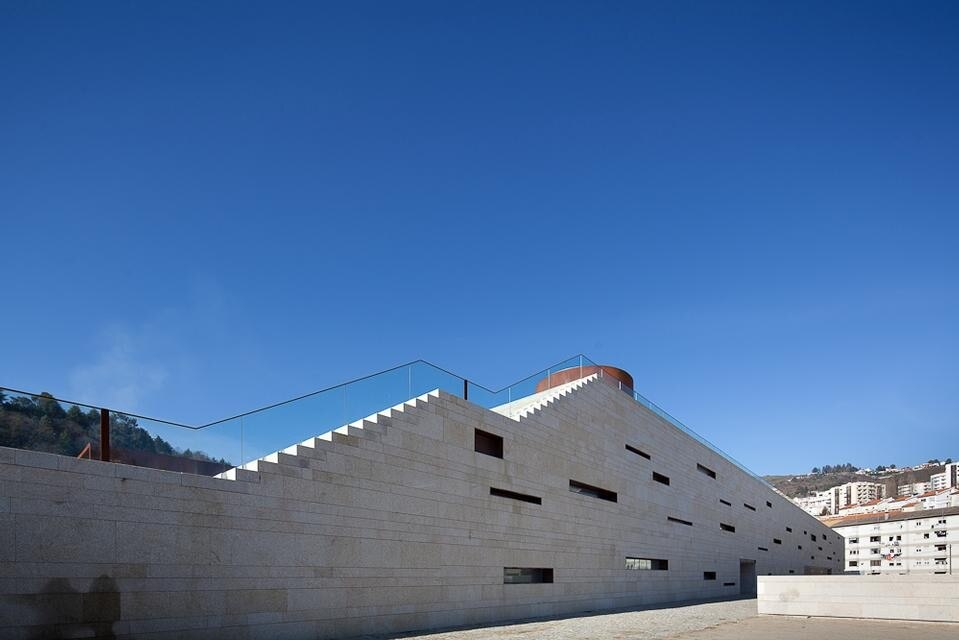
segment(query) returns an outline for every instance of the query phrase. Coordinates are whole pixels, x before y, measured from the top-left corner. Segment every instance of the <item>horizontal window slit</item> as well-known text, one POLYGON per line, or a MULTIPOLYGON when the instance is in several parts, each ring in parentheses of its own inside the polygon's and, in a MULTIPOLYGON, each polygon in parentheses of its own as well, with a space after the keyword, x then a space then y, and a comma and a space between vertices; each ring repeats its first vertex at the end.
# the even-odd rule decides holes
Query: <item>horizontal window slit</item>
POLYGON ((626 557, 625 562, 625 568, 628 570, 668 570, 668 560, 664 559, 636 558, 634 557, 626 557))
POLYGON ((510 584, 550 583, 553 583, 553 568, 532 568, 504 567, 503 572, 503 584, 510 584))
POLYGON ((709 468, 701 464, 697 463, 697 469, 701 472, 710 477, 714 479, 717 477, 716 472, 709 468))
POLYGON ((539 497, 492 487, 490 489, 490 495, 522 501, 534 504, 541 505, 543 500, 539 497))
POLYGON ((662 474, 656 472, 652 472, 652 477, 654 481, 661 483, 668 486, 670 483, 670 478, 662 474))
POLYGON ((613 502, 618 502, 618 497, 616 492, 611 491, 590 485, 570 479, 569 482, 569 491, 613 502))
POLYGON ((651 455, 643 451, 628 444, 626 444, 625 447, 627 450, 644 458, 651 461, 651 455))
POLYGON ((720 528, 724 531, 730 532, 734 532, 736 531, 735 526, 724 523, 720 523, 720 528))
POLYGON ((669 516, 667 520, 672 522, 682 524, 688 526, 693 526, 692 522, 677 518, 669 516))

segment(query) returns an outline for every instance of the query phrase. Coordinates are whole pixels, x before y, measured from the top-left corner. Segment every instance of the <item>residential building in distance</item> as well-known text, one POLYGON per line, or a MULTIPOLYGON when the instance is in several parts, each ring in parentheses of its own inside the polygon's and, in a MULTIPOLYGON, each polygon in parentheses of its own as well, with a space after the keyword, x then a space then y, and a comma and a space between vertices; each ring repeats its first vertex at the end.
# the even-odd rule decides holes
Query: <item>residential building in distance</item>
POLYGON ((811 496, 793 499, 795 503, 806 512, 814 516, 831 515, 836 515, 844 508, 882 499, 885 495, 885 488, 883 484, 870 482, 850 482, 822 491, 817 492, 811 496))
POLYGON ((848 515, 823 520, 845 539, 845 573, 872 574, 955 574, 959 569, 959 506, 928 510, 892 513, 848 515))

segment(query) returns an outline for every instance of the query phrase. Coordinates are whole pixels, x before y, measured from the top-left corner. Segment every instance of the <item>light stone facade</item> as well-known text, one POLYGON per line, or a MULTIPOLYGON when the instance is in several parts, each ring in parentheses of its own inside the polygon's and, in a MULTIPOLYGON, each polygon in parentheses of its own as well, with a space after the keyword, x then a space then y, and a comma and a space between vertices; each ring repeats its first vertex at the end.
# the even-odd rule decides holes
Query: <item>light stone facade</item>
POLYGON ((750 570, 760 575, 842 571, 842 538, 752 476, 618 390, 594 379, 543 394, 518 412, 502 415, 439 391, 230 473, 231 479, 211 478, 0 448, 0 636, 9 638, 107 636, 138 638, 328 638, 474 624, 684 600, 730 597, 756 588, 750 570), (504 584, 504 567, 552 568, 553 583, 504 584), (475 428, 503 437, 503 459, 474 451, 475 428), (616 503, 570 491, 570 479, 616 493, 616 503), (668 560, 668 570, 626 570, 626 557, 668 560), (541 505, 490 495, 491 487, 539 497, 541 505), (669 486, 653 480, 653 472, 669 477, 669 486), (627 444, 649 455, 649 459, 625 449, 627 444))
POLYGON ((907 620, 959 623, 959 576, 909 576, 889 575, 878 578, 855 576, 761 576, 758 582, 758 614, 779 615, 907 620))

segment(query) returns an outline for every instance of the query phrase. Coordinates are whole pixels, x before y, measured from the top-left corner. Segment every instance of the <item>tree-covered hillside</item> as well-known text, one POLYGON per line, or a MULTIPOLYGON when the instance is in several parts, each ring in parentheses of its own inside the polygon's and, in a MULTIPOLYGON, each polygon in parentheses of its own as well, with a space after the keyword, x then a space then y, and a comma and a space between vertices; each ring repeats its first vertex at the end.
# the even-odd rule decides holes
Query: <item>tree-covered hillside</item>
MULTIPOLYGON (((84 410, 75 405, 66 409, 48 393, 37 396, 9 395, 0 390, 0 446, 40 451, 70 456, 77 456, 87 444, 91 444, 95 456, 99 451, 100 429, 100 416, 96 409, 84 410)), ((139 426, 135 418, 111 411, 110 448, 219 463, 225 465, 230 464, 225 460, 216 460, 201 451, 179 450, 160 437, 152 435, 145 429, 139 426)))

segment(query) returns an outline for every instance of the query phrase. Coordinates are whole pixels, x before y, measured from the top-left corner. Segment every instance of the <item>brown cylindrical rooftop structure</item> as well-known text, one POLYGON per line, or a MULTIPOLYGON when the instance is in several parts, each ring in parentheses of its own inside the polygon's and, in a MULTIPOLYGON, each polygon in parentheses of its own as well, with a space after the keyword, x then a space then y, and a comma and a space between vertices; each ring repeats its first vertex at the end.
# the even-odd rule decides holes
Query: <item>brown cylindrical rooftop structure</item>
POLYGON ((601 372, 603 377, 609 381, 614 380, 618 383, 622 383, 622 387, 627 390, 632 391, 634 382, 632 376, 626 371, 620 368, 607 365, 586 365, 570 367, 553 372, 538 382, 535 391, 541 392, 581 378, 587 377, 601 372))

